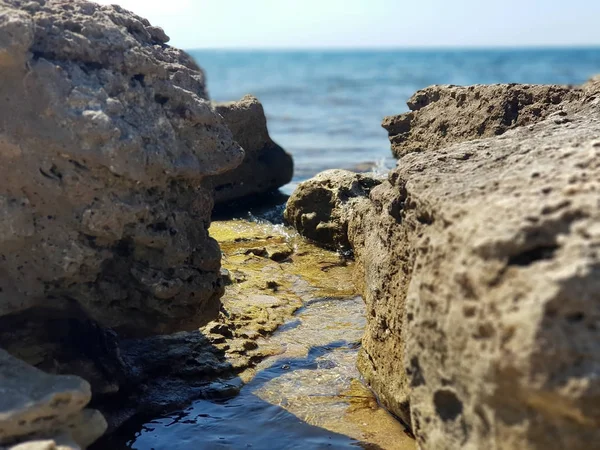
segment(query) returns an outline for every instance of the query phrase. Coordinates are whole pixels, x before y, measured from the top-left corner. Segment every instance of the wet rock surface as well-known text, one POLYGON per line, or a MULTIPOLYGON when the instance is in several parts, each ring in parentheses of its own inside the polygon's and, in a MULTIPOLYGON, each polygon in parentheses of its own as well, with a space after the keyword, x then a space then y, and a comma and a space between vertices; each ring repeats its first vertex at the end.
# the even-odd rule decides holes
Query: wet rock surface
POLYGON ((243 386, 237 396, 216 401, 207 399, 196 401, 186 409, 151 420, 120 434, 120 442, 113 438, 110 448, 152 448, 157 449, 224 448, 235 449, 249 447, 264 450, 275 448, 308 449, 334 448, 339 449, 366 448, 398 450, 412 450, 415 446, 414 440, 404 432, 404 427, 378 405, 371 392, 359 382, 355 362, 358 344, 364 325, 364 303, 360 297, 315 299, 306 303, 271 337, 266 337, 258 344, 281 348, 278 354, 265 359, 255 367, 256 374, 243 386))
POLYGON ((337 250, 349 250, 350 246, 347 233, 349 217, 353 212, 355 204, 369 195, 370 190, 382 181, 372 176, 337 169, 325 171, 310 179, 301 183, 287 201, 284 217, 287 223, 294 227, 301 235, 320 245, 337 250))
POLYGON ((102 435, 106 428, 106 422, 98 411, 85 408, 91 398, 91 392, 89 384, 79 377, 47 374, 0 350, 0 436, 0 449, 4 445, 14 449, 42 448, 65 444, 75 448, 85 448, 102 435))
POLYGON ((577 108, 572 104, 568 113, 551 116, 537 124, 509 131, 499 137, 446 146, 436 151, 406 154, 386 182, 371 191, 370 199, 359 204, 349 224, 349 235, 356 255, 366 303, 368 323, 359 360, 359 369, 387 407, 412 427, 421 448, 473 448, 584 449, 600 438, 600 385, 596 376, 600 362, 598 327, 600 316, 600 202, 600 110, 592 95, 577 108))
POLYGON ((414 448, 414 441, 404 432, 404 428, 380 407, 370 392, 360 383, 355 361, 364 325, 364 302, 357 295, 352 282, 353 264, 334 253, 310 244, 288 228, 265 223, 232 220, 213 222, 211 232, 223 249, 224 274, 229 280, 223 300, 223 309, 220 318, 202 328, 199 333, 181 333, 168 337, 157 337, 123 344, 123 358, 135 366, 157 368, 143 382, 146 386, 144 395, 134 395, 135 405, 148 399, 147 405, 163 403, 164 409, 131 420, 116 433, 99 442, 96 448, 145 448, 166 449, 213 448, 304 448, 308 449, 365 447, 408 450, 414 448), (289 255, 285 260, 275 261, 268 256, 271 248, 289 248, 289 255), (165 370, 172 375, 164 377, 160 371, 165 370), (173 413, 179 407, 186 408, 173 413))
POLYGON ((284 323, 306 302, 319 297, 343 298, 356 294, 351 275, 351 263, 336 253, 321 249, 305 241, 292 231, 282 226, 238 220, 212 222, 210 232, 218 241, 223 252, 223 275, 226 288, 219 317, 198 330, 138 339, 124 339, 119 342, 119 357, 127 371, 127 377, 122 383, 120 390, 105 396, 99 406, 107 418, 110 433, 133 417, 156 415, 182 407, 199 398, 219 399, 235 395, 245 383, 253 378, 256 365, 266 357, 282 352, 281 347, 260 343, 263 338, 271 334, 284 323))
POLYGON ((275 190, 291 181, 293 174, 293 158, 271 139, 268 133, 266 118, 262 105, 255 97, 248 95, 235 102, 212 103, 216 110, 224 119, 226 124, 232 132, 235 140, 244 150, 245 154, 243 161, 236 169, 228 171, 224 174, 207 178, 205 185, 214 190, 215 203, 225 203, 242 198, 265 193, 275 190))
MULTIPOLYGON (((355 361, 364 325, 364 304, 352 282, 353 264, 333 252, 314 246, 288 228, 271 224, 235 220, 213 222, 211 232, 222 246, 224 274, 230 280, 223 298, 223 310, 219 319, 203 327, 199 333, 182 333, 172 336, 171 353, 165 354, 156 347, 138 347, 135 342, 123 345, 123 358, 130 362, 137 358, 154 359, 157 367, 171 365, 169 371, 178 374, 179 382, 175 383, 173 376, 161 379, 160 369, 147 379, 147 396, 163 397, 165 408, 148 416, 135 418, 114 434, 99 442, 97 448, 138 448, 175 449, 204 448, 242 448, 249 445, 258 449, 281 448, 357 448, 413 449, 414 441, 404 432, 404 427, 382 409, 370 392, 360 383, 355 361), (284 261, 274 261, 264 249, 280 247, 291 249, 290 255, 284 261), (189 405, 192 400, 197 400, 185 409, 163 416, 158 414, 189 405)), ((136 401, 143 401, 143 396, 134 395, 136 401)), ((149 362, 142 362, 139 367, 149 367, 149 362)))

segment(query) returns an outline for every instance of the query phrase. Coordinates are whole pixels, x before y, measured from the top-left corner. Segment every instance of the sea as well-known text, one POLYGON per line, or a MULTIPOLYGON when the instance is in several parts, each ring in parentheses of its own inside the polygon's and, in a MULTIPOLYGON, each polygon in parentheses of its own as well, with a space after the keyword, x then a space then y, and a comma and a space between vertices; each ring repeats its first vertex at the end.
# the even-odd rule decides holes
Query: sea
POLYGON ((262 102, 267 116, 269 132, 276 142, 293 155, 295 162, 295 174, 292 182, 281 190, 289 194, 299 182, 327 169, 334 168, 386 170, 394 165, 386 132, 380 125, 384 116, 407 112, 406 100, 417 90, 435 84, 464 85, 498 83, 579 84, 600 72, 600 47, 594 48, 528 49, 426 50, 325 50, 269 51, 195 50, 188 51, 206 72, 209 95, 216 101, 236 100, 247 94, 253 94, 262 102))

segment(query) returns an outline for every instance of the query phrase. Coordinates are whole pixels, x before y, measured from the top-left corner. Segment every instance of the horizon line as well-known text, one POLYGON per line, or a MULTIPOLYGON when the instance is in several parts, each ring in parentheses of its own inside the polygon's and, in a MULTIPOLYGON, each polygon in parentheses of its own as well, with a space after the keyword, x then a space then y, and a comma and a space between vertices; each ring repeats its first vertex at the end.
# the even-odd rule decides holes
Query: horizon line
POLYGON ((567 44, 537 45, 533 44, 531 45, 520 45, 516 46, 504 45, 474 46, 366 46, 359 46, 355 47, 347 46, 303 47, 192 47, 179 47, 186 51, 294 51, 395 51, 469 51, 504 50, 600 50, 600 44, 567 44))

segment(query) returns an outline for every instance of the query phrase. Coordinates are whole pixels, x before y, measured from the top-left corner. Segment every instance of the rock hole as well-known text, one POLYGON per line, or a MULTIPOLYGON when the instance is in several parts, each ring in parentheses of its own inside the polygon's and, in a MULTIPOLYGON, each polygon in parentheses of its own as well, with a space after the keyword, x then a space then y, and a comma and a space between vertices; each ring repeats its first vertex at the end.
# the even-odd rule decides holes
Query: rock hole
POLYGON ((586 315, 582 312, 575 312, 567 315, 565 317, 568 322, 577 323, 583 321, 586 315))
POLYGON ((76 33, 81 34, 82 30, 82 26, 79 23, 67 21, 63 25, 66 31, 67 30, 76 33))
POLYGON ((441 419, 445 422, 454 420, 463 412, 463 404, 453 391, 443 389, 435 392, 433 400, 436 412, 441 419))
POLYGON ((417 220, 421 223, 425 225, 430 225, 434 222, 433 218, 428 212, 424 211, 417 213, 417 220))
POLYGON ((76 168, 81 169, 79 170, 89 171, 89 169, 84 165, 75 160, 71 159, 69 159, 69 163, 73 164, 76 168))
POLYGON ((444 122, 443 122, 438 125, 438 130, 442 136, 446 136, 449 128, 448 123, 444 122))
POLYGON ((63 177, 61 172, 58 170, 57 166, 53 164, 50 169, 50 173, 56 177, 57 179, 62 180, 63 177))
POLYGON ((133 253, 134 248, 133 243, 130 239, 125 239, 121 240, 115 245, 114 250, 116 254, 122 257, 128 257, 132 255, 133 253))
POLYGON ((164 232, 169 230, 169 228, 166 222, 160 222, 148 225, 147 225, 146 229, 156 232, 164 232))
POLYGON ((142 87, 145 87, 145 75, 143 74, 134 74, 136 75, 132 76, 131 81, 133 82, 137 81, 142 87))
POLYGON ((40 174, 46 178, 53 180, 56 180, 55 177, 54 177, 49 173, 40 168, 39 169, 40 174))
POLYGON ((473 306, 465 306, 463 309, 463 313, 464 317, 468 318, 476 316, 477 308, 473 306))
POLYGON ((528 266, 538 261, 551 259, 554 255, 557 249, 558 249, 558 245, 545 245, 539 246, 534 248, 520 253, 509 258, 508 265, 517 266, 528 266))
POLYGON ((169 101, 169 97, 164 96, 159 94, 155 94, 154 97, 155 102, 160 103, 158 104, 163 105, 165 104, 169 101))

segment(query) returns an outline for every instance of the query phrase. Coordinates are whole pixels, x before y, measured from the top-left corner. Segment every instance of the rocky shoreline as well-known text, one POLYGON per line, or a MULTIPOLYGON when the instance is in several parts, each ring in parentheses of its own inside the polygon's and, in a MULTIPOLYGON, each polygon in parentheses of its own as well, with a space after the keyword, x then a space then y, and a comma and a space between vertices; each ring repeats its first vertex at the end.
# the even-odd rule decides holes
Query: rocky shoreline
MULTIPOLYGON (((421 448, 583 448, 600 437, 600 387, 596 375, 600 357, 598 341, 600 262, 598 225, 600 221, 600 91, 594 80, 580 88, 512 85, 501 86, 433 87, 417 93, 408 104, 416 111, 383 120, 395 152, 402 157, 384 182, 354 199, 350 209, 344 204, 334 205, 338 232, 344 230, 357 259, 357 275, 367 306, 367 327, 358 364, 361 371, 384 405, 411 427, 421 448)), ((343 173, 325 173, 302 184, 289 200, 287 216, 310 218, 323 207, 332 207, 325 194, 315 195, 326 186, 332 198, 343 184, 343 173)), ((321 237, 295 224, 308 221, 289 218, 292 225, 315 241, 321 237)))
MULTIPOLYGON (((341 170, 326 171, 301 184, 288 200, 283 217, 305 240, 283 225, 265 227, 260 221, 212 220, 214 205, 227 212, 231 202, 257 202, 291 180, 293 158, 270 138, 262 105, 252 95, 230 103, 211 103, 202 71, 186 53, 170 46, 162 29, 117 6, 102 6, 81 0, 0 0, 0 94, 4 100, 0 120, 0 343, 0 449, 83 449, 107 433, 93 448, 110 448, 110 434, 140 415, 152 416, 187 406, 194 400, 231 397, 255 377, 260 362, 289 350, 265 339, 314 299, 347 299, 361 292, 366 305, 366 326, 358 361, 358 369, 381 403, 410 429, 421 449, 580 449, 600 440, 600 346, 600 80, 596 78, 580 87, 523 85, 433 86, 417 92, 408 102, 411 112, 383 119, 398 166, 384 178, 341 170)), ((355 437, 376 448, 383 441, 362 431, 355 437)))
MULTIPOLYGON (((109 424, 120 423, 141 408, 159 410, 190 396, 177 391, 170 400, 166 392, 134 407, 125 399, 143 395, 145 381, 156 378, 163 368, 151 355, 165 351, 167 364, 175 365, 186 347, 193 356, 196 348, 212 344, 196 330, 193 337, 170 336, 162 340, 155 337, 197 329, 218 317, 226 280, 221 272, 221 248, 208 232, 214 204, 270 191, 288 182, 293 169, 292 158, 269 138, 261 104, 250 96, 232 104, 210 104, 202 71, 187 54, 166 44, 168 36, 144 19, 117 6, 102 6, 86 1, 31 1, 9 0, 0 2, 0 90, 4 103, 0 111, 0 173, 4 181, 0 187, 0 346, 14 356, 49 373, 78 375, 90 383, 93 403, 108 413, 109 424)), ((13 442, 15 435, 0 422, 0 445, 13 442)), ((32 429, 29 436, 52 437, 55 428, 32 429)), ((216 361, 213 379, 222 371, 216 361)))

